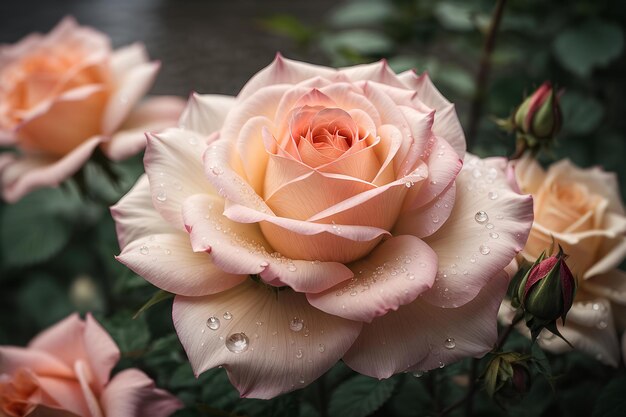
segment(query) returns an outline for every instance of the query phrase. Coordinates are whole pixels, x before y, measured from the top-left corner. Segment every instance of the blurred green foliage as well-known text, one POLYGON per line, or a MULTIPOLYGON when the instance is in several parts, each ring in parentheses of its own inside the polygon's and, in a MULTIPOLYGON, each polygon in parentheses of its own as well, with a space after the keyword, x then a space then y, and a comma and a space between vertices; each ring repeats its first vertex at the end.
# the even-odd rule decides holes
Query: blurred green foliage
MULTIPOLYGON (((79 182, 70 182, 62 189, 36 191, 15 205, 0 205, 0 344, 25 345, 34 334, 75 311, 92 311, 117 342, 124 356, 117 368, 140 367, 156 380, 157 385, 178 395, 187 407, 175 416, 264 416, 341 417, 437 415, 446 407, 463 398, 472 375, 470 359, 423 375, 401 374, 381 382, 356 374, 340 363, 308 388, 268 401, 241 399, 222 369, 215 369, 195 377, 174 331, 171 318, 171 298, 157 296, 159 302, 133 320, 135 313, 155 295, 155 288, 113 259, 118 250, 114 224, 107 209, 130 188, 143 170, 140 156, 113 167, 121 182, 114 186, 97 164, 87 165, 79 182)), ((492 60, 493 67, 477 134, 470 150, 482 156, 511 154, 515 141, 499 131, 491 118, 506 116, 545 79, 563 88, 564 125, 553 158, 569 157, 582 166, 598 164, 618 173, 623 193, 626 189, 626 124, 624 100, 626 89, 624 39, 626 4, 620 1, 594 0, 508 0, 492 60)), ((393 69, 428 71, 439 89, 456 104, 461 121, 467 126, 470 105, 476 94, 475 76, 494 1, 480 0, 354 0, 339 3, 316 27, 309 27, 288 15, 274 16, 263 21, 264 28, 291 38, 304 49, 321 48, 335 65, 348 65, 386 58, 393 69)), ((533 356, 555 375, 554 391, 540 368, 531 370, 531 389, 522 403, 508 404, 506 411, 489 400, 483 390, 477 391, 473 413, 482 416, 623 416, 625 387, 624 370, 612 370, 578 353, 553 357, 533 348, 533 356)), ((529 349, 528 340, 514 333, 504 348, 521 352, 529 349)), ((451 411, 448 416, 466 415, 462 406, 451 411)))

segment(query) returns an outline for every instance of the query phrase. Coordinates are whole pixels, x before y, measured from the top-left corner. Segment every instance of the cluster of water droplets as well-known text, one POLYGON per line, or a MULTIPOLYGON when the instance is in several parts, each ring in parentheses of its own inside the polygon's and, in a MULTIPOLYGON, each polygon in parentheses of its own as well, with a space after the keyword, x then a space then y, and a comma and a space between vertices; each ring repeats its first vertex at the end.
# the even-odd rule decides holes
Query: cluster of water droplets
MULTIPOLYGON (((365 267, 359 270, 355 276, 346 282, 344 286, 336 291, 335 295, 339 297, 348 294, 353 298, 362 293, 369 291, 379 283, 394 280, 402 279, 412 281, 416 279, 415 269, 412 264, 416 264, 421 268, 427 268, 427 263, 419 261, 419 254, 415 254, 397 256, 372 269, 365 267)), ((384 293, 387 283, 378 290, 380 294, 384 293)), ((408 287, 403 293, 408 294, 408 287)))
POLYGON ((166 248, 163 248, 161 244, 159 243, 154 235, 148 236, 148 242, 142 244, 139 248, 139 253, 144 256, 148 256, 152 254, 152 260, 156 262, 158 259, 158 255, 162 254, 169 255, 172 253, 170 249, 166 248))

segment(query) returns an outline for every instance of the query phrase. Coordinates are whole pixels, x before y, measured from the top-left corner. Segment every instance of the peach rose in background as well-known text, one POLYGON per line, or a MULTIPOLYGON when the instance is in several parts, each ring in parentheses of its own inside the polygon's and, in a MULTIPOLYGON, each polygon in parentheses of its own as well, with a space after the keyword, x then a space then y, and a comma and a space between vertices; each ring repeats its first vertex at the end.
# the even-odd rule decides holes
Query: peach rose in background
POLYGON ((139 369, 127 369, 118 373, 110 380, 110 372, 120 359, 120 353, 114 342, 89 313, 84 321, 75 313, 36 336, 27 347, 0 346, 0 415, 13 417, 32 416, 67 417, 165 417, 182 407, 181 403, 169 393, 155 387, 154 382, 139 369))
MULTIPOLYGON (((516 163, 516 174, 522 191, 534 195, 535 220, 527 243, 522 254, 528 261, 534 261, 544 250, 549 249, 553 241, 561 245, 568 256, 567 264, 578 279, 579 288, 573 305, 567 316, 566 326, 559 325, 558 329, 569 342, 577 349, 590 354, 606 364, 618 366, 620 353, 617 333, 626 329, 626 273, 617 268, 626 255, 626 217, 615 175, 603 171, 599 168, 581 169, 567 160, 560 161, 550 166, 546 173, 534 159, 527 156, 516 163)), ((569 345, 545 331, 539 339, 541 346, 550 351, 559 352, 570 350, 569 345)))
POLYGON ((496 314, 510 280, 504 269, 524 246, 532 220, 532 198, 517 194, 504 158, 479 159, 465 153, 465 139, 453 106, 435 89, 427 75, 394 74, 384 61, 338 70, 284 59, 279 55, 271 65, 254 76, 237 96, 193 95, 180 121, 180 127, 149 136, 145 159, 146 174, 112 210, 122 251, 118 259, 153 284, 176 295, 172 311, 175 327, 196 375, 223 364, 242 397, 268 398, 309 384, 342 358, 354 371, 384 379, 398 372, 430 370, 470 356, 482 356, 492 348, 497 336, 496 314))
POLYGON ((72 18, 66 18, 47 35, 32 34, 14 45, 0 45, 0 145, 17 147, 18 154, 8 153, 0 155, 0 178, 3 198, 12 203, 34 189, 46 186, 55 186, 78 170, 87 160, 98 145, 111 160, 123 159, 142 150, 145 145, 144 131, 174 126, 184 106, 183 100, 173 97, 156 97, 138 103, 152 85, 160 64, 149 61, 143 46, 137 43, 112 52, 109 39, 103 34, 91 28, 79 26, 72 18))

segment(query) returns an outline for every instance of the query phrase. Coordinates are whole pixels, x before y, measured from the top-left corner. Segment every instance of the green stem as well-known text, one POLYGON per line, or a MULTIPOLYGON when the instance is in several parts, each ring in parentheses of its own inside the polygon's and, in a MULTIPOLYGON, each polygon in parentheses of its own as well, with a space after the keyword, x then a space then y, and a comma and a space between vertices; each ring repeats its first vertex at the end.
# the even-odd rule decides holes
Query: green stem
POLYGON ((476 90, 471 104, 469 122, 469 126, 467 132, 467 146, 469 150, 476 139, 476 136, 482 115, 483 108, 487 90, 487 86, 491 68, 491 56, 494 49, 498 31, 502 18, 506 0, 497 0, 496 6, 494 10, 483 49, 478 72, 475 81, 476 90))

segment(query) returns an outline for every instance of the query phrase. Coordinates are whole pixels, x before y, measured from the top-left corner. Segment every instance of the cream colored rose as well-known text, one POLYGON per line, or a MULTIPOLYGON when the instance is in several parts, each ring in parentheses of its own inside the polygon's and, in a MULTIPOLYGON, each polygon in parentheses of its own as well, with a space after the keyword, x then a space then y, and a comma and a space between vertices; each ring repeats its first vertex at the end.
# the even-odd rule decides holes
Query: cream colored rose
MULTIPOLYGON (((626 255, 626 218, 615 175, 596 168, 582 169, 565 160, 554 163, 546 172, 533 158, 525 157, 516 164, 516 176, 523 192, 534 195, 535 220, 527 243, 522 253, 527 260, 533 261, 545 250, 549 249, 553 241, 561 245, 569 257, 567 262, 579 282, 579 289, 565 326, 558 328, 575 348, 589 353, 605 363, 617 366, 619 359, 619 346, 616 332, 626 329, 626 273, 616 269, 626 255)), ((567 350, 567 345, 557 338, 549 335, 539 340, 543 347, 556 352, 567 350)))
POLYGON ((15 147, 16 152, 0 153, 0 192, 5 201, 14 202, 36 188, 56 185, 76 172, 89 158, 98 145, 110 160, 123 159, 140 151, 145 147, 145 131, 159 130, 174 125, 185 103, 177 97, 157 97, 138 103, 152 85, 159 67, 159 62, 149 62, 144 46, 136 44, 113 51, 107 36, 91 28, 78 25, 74 19, 68 17, 62 21, 47 35, 32 34, 13 45, 0 45, 0 145, 15 147))

